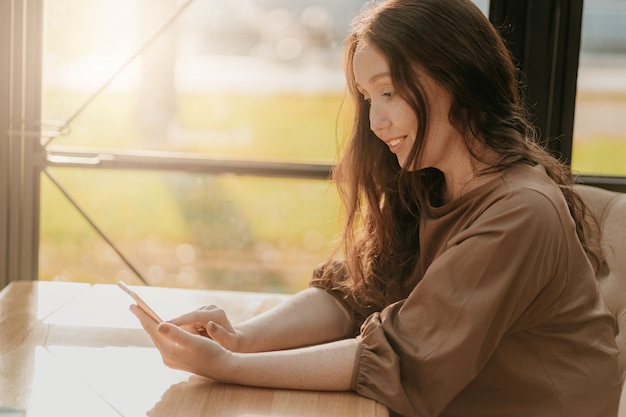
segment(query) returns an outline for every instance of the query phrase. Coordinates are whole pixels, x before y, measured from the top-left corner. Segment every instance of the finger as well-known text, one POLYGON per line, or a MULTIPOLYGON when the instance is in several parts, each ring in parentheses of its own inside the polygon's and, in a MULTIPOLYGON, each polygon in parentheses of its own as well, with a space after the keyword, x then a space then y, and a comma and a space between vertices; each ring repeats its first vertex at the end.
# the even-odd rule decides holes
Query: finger
POLYGON ((133 304, 130 307, 131 312, 139 319, 140 323, 151 339, 153 343, 161 352, 165 347, 164 345, 171 342, 163 337, 157 330, 158 325, 146 312, 138 306, 133 304))
POLYGON ((226 330, 230 332, 235 332, 225 312, 221 309, 214 306, 210 306, 183 315, 169 321, 169 322, 179 326, 199 326, 206 327, 209 322, 214 322, 220 325, 226 330))
MULTIPOLYGON (((162 332, 157 329, 161 325, 177 327, 170 324, 160 323, 162 324, 152 326, 151 324, 146 330, 151 338, 155 346, 158 350, 162 358, 163 363, 170 368, 191 371, 191 370, 185 360, 189 353, 189 349, 176 341, 177 340, 181 340, 180 336, 174 339, 169 337, 169 330, 167 330, 162 332)), ((138 312, 138 316, 140 316, 142 312, 138 312)))
POLYGON ((157 324, 147 313, 136 304, 132 304, 129 308, 132 313, 138 318, 142 326, 148 333, 152 333, 156 332, 157 324))
POLYGON ((211 316, 212 312, 217 308, 213 306, 209 306, 207 307, 203 307, 199 309, 190 312, 177 317, 172 319, 168 321, 178 326, 189 325, 200 323, 206 323, 211 316))
POLYGON ((184 330, 170 323, 164 322, 157 327, 158 336, 163 343, 159 348, 164 364, 169 367, 182 370, 211 378, 214 378, 219 369, 219 366, 227 361, 221 360, 228 351, 212 340, 208 338, 188 333, 184 330))
POLYGON ((166 322, 160 323, 156 329, 160 337, 165 337, 170 341, 190 351, 193 351, 200 347, 202 343, 206 343, 207 339, 205 338, 201 338, 184 330, 173 324, 166 322))
POLYGON ((180 327, 188 332, 204 336, 208 336, 207 335, 205 328, 207 318, 202 313, 198 311, 194 311, 178 317, 174 319, 168 321, 168 322, 180 327))
POLYGON ((219 324, 214 322, 209 322, 206 326, 206 332, 209 337, 228 349, 233 350, 235 342, 234 337, 234 333, 228 330, 219 324))

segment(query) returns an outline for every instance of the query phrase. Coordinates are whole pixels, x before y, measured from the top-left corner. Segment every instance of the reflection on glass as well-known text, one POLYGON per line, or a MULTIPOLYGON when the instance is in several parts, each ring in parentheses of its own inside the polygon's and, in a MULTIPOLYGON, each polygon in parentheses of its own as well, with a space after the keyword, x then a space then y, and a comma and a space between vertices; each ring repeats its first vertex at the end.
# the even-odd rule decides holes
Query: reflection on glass
POLYGON ((626 175, 626 130, 622 127, 626 113, 626 24, 626 2, 618 0, 584 1, 580 64, 578 78, 578 86, 574 127, 574 138, 572 162, 572 170, 585 174, 615 175, 620 176, 626 175))

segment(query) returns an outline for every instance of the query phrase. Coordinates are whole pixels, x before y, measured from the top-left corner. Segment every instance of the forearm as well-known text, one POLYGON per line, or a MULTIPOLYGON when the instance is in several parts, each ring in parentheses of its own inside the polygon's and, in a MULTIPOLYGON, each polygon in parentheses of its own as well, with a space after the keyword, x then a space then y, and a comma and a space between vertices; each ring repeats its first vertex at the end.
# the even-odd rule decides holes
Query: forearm
POLYGON ((347 336, 352 326, 351 317, 342 305, 331 295, 320 289, 310 288, 297 294, 277 307, 236 326, 237 330, 241 332, 243 342, 239 350, 243 352, 260 352, 286 349, 317 344, 336 340, 347 336))
POLYGON ((350 389, 359 344, 355 338, 347 339, 300 348, 277 351, 246 353, 230 351, 210 338, 197 334, 193 334, 172 323, 164 322, 158 324, 139 307, 132 305, 131 310, 138 318, 160 352, 164 363, 171 368, 183 370, 207 377, 217 381, 252 386, 292 389, 323 390, 333 390, 337 391, 350 389))
POLYGON ((345 391, 350 389, 357 351, 359 345, 356 339, 346 339, 342 340, 303 348, 279 351, 252 353, 232 353, 227 364, 224 378, 219 381, 242 385, 274 388, 337 391, 345 391))

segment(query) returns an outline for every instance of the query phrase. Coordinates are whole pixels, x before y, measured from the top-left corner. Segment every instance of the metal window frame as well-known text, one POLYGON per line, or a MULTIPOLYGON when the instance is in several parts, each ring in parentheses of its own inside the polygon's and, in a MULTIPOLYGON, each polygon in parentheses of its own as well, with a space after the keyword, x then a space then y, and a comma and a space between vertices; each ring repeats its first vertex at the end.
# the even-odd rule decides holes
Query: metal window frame
POLYGON ((13 280, 31 280, 37 278, 38 268, 39 218, 39 174, 43 160, 43 149, 40 144, 38 134, 32 134, 39 131, 40 109, 43 14, 43 0, 13 0, 0 2, 0 279, 0 289, 13 280))
MULTIPOLYGON (((581 34, 583 7, 583 0, 490 0, 489 16, 494 25, 503 28, 503 35, 519 66, 527 86, 527 99, 530 104, 535 118, 534 123, 541 133, 541 142, 568 165, 571 161, 581 34)), ((580 175, 575 178, 577 182, 626 193, 626 178, 620 177, 580 175)))
POLYGON ((282 177, 308 179, 329 179, 332 168, 331 164, 239 160, 229 159, 211 159, 197 154, 142 150, 101 149, 58 146, 46 148, 46 165, 52 167, 75 167, 96 169, 147 170, 176 171, 209 174, 222 174, 249 175, 269 177, 282 177))
POLYGON ((527 91, 527 98, 535 117, 535 124, 541 133, 541 141, 565 162, 570 163, 578 66, 580 46, 580 31, 582 20, 583 0, 492 0, 490 7, 490 19, 496 26, 504 28, 503 34, 514 56, 517 60, 528 86, 527 91))

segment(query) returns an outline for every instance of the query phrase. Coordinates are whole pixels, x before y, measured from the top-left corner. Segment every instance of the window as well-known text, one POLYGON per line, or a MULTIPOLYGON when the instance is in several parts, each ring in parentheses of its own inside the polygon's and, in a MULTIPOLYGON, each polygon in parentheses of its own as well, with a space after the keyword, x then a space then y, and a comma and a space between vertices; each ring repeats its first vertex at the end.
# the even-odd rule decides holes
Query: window
POLYGON ((572 169, 585 175, 626 176, 626 129, 624 129, 624 116, 626 116, 626 24, 626 2, 618 0, 588 0, 584 2, 581 37, 581 49, 574 124, 574 138, 572 160, 572 169))
POLYGON ((325 260, 340 224, 337 196, 327 180, 337 145, 347 125, 343 120, 344 80, 341 68, 342 40, 350 20, 363 1, 334 2, 226 1, 205 2, 101 0, 44 0, 45 39, 41 118, 54 133, 44 145, 48 153, 48 166, 41 181, 41 210, 39 279, 103 282, 144 280, 151 285, 282 291, 291 292, 304 288, 314 267, 325 260))
POLYGON ((620 113, 619 93, 615 94, 621 84, 619 73, 623 54, 615 45, 623 45, 623 25, 617 24, 623 14, 623 2, 606 0, 548 0, 530 0, 522 2, 514 0, 492 0, 490 4, 490 18, 495 24, 506 27, 505 36, 515 56, 519 61, 527 86, 529 102, 533 105, 535 122, 541 133, 543 143, 565 162, 570 163, 577 181, 619 191, 626 191, 626 181, 623 168, 625 155, 622 140, 615 140, 615 136, 606 134, 604 124, 608 118, 614 118, 610 124, 615 125, 614 115, 620 113), (605 88, 599 88, 597 80, 603 80, 605 88), (613 92, 608 94, 604 90, 608 84, 613 92), (578 84, 578 98, 576 94, 578 84))
MULTIPOLYGON (((146 280, 148 284, 293 292, 305 286, 312 269, 326 257, 340 226, 337 194, 327 179, 338 145, 349 128, 349 104, 345 103, 340 51, 347 26, 364 1, 248 0, 189 1, 107 0, 16 0, 0 3, 0 78, 3 94, 0 108, 0 243, 1 286, 14 279, 42 279, 105 282, 146 280)), ((550 147, 566 159, 584 182, 625 190, 623 133, 613 114, 623 114, 624 41, 622 24, 623 4, 617 0, 593 0, 583 1, 549 0, 481 0, 476 2, 496 25, 511 25, 506 37, 526 77, 537 121, 550 147)))

